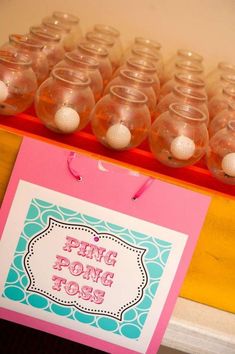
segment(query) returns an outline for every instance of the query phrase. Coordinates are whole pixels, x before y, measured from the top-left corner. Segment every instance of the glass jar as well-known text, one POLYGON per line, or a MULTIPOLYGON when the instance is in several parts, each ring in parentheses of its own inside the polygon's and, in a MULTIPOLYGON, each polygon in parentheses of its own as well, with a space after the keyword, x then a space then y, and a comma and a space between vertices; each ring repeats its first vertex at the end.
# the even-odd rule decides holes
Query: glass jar
POLYGON ((161 60, 163 60, 161 52, 161 47, 162 47, 160 43, 154 40, 142 37, 135 37, 134 39, 134 43, 128 48, 123 56, 122 60, 123 64, 131 55, 131 52, 132 48, 145 48, 147 47, 158 53, 158 54, 161 58, 161 60))
POLYGON ((202 158, 206 151, 208 143, 208 133, 206 125, 206 116, 201 110, 189 105, 178 103, 172 103, 169 107, 169 111, 163 113, 153 124, 150 132, 149 139, 150 148, 156 159, 166 166, 173 167, 179 167, 188 166, 194 164, 202 158))
POLYGON ((235 120, 235 103, 233 102, 229 103, 228 102, 228 107, 220 112, 214 117, 210 123, 209 128, 209 133, 210 137, 211 137, 220 130, 226 127, 227 123, 231 120, 235 120))
POLYGON ((86 40, 93 43, 97 43, 99 45, 103 46, 108 50, 110 62, 111 62, 113 71, 115 71, 119 65, 119 59, 116 55, 116 53, 114 49, 114 46, 115 42, 113 38, 105 34, 93 31, 94 32, 90 31, 91 32, 87 32, 85 36, 86 40))
POLYGON ((208 105, 210 120, 214 120, 212 119, 219 113, 228 107, 229 101, 230 103, 235 102, 235 85, 231 85, 224 88, 221 93, 211 98, 208 105))
POLYGON ((181 60, 177 60, 174 65, 172 69, 172 70, 167 73, 165 71, 165 78, 164 82, 166 82, 170 80, 174 77, 175 74, 181 73, 185 73, 195 75, 204 80, 204 71, 203 66, 199 63, 191 61, 181 60))
POLYGON ((227 87, 228 86, 235 86, 235 74, 223 74, 225 75, 221 75, 221 77, 211 85, 209 93, 207 90, 209 102, 213 97, 218 95, 222 93, 223 89, 227 87))
POLYGON ((75 47, 71 47, 71 46, 67 44, 70 43, 70 39, 71 33, 70 35, 71 30, 70 28, 52 17, 44 17, 42 21, 42 26, 50 30, 52 33, 60 35, 61 39, 61 44, 62 42, 63 47, 66 52, 75 49, 75 47))
POLYGON ((142 37, 135 37, 134 42, 137 45, 144 47, 149 47, 157 51, 158 52, 160 52, 161 48, 162 47, 160 43, 154 40, 142 37))
POLYGON ((235 75, 235 65, 227 62, 219 62, 216 68, 214 69, 210 72, 208 74, 206 77, 206 88, 208 95, 209 99, 210 98, 213 96, 213 92, 211 92, 211 87, 213 87, 216 82, 220 81, 220 76, 228 74, 235 75))
POLYGON ((49 68, 47 58, 43 51, 43 44, 25 35, 17 34, 11 34, 9 37, 9 42, 1 48, 7 50, 17 53, 18 52, 28 56, 32 63, 32 68, 36 75, 39 86, 49 75, 49 68))
POLYGON ((109 82, 105 89, 104 94, 108 94, 111 86, 119 85, 124 86, 129 86, 134 87, 142 92, 146 95, 148 99, 146 103, 149 109, 151 117, 152 117, 155 110, 156 104, 156 96, 153 87, 154 80, 150 77, 145 75, 144 73, 127 69, 122 69, 119 74, 119 75, 109 82))
POLYGON ((96 105, 91 114, 91 122, 93 133, 102 144, 114 150, 126 150, 138 146, 147 137, 151 123, 151 119, 148 107, 146 106, 147 98, 145 94, 133 87, 117 85, 115 86, 111 86, 109 93, 99 100, 96 105))
POLYGON ((113 54, 113 55, 116 59, 117 63, 117 68, 120 64, 120 61, 123 53, 122 46, 120 38, 120 32, 115 28, 107 25, 99 24, 95 24, 93 29, 94 31, 102 34, 107 35, 114 39, 115 42, 112 50, 113 54))
POLYGON ((99 70, 99 63, 95 58, 85 55, 77 53, 79 52, 74 51, 73 52, 69 52, 65 54, 64 59, 58 63, 55 67, 68 67, 74 70, 82 71, 87 74, 90 79, 90 87, 94 95, 95 101, 99 100, 102 94, 103 90, 103 80, 99 70))
POLYGON ((126 62, 126 63, 116 70, 113 76, 113 78, 119 75, 119 74, 122 69, 127 69, 142 72, 146 75, 154 80, 153 88, 155 92, 156 98, 158 98, 160 90, 160 82, 158 77, 157 70, 155 64, 147 59, 136 57, 129 57, 126 62))
POLYGON ((213 176, 220 181, 227 184, 235 185, 235 120, 231 120, 224 129, 219 130, 210 140, 209 145, 207 152, 207 164, 208 168, 213 176))
POLYGON ((154 116, 155 119, 159 117, 164 112, 168 111, 170 104, 176 102, 193 106, 199 109, 205 114, 206 118, 206 124, 210 123, 209 122, 209 115, 207 103, 207 98, 206 94, 196 90, 190 87, 179 86, 175 86, 172 91, 172 92, 167 95, 158 103, 154 116))
POLYGON ((45 126, 54 132, 66 134, 74 132, 74 131, 83 129, 89 123, 89 115, 95 104, 94 97, 89 85, 90 85, 90 80, 86 74, 81 72, 76 71, 69 68, 53 68, 51 75, 38 89, 35 100, 35 106, 37 115, 45 126))
POLYGON ((14 53, 7 51, 2 50, 0 53, 0 114, 5 115, 15 115, 24 111, 31 106, 33 102, 35 93, 37 88, 37 79, 35 74, 32 68, 32 64, 28 56, 24 56, 23 54, 19 53, 14 53))
POLYGON ((112 66, 109 58, 109 54, 106 48, 105 48, 99 44, 88 42, 82 42, 84 43, 79 43, 77 51, 80 55, 81 54, 93 57, 99 62, 99 68, 101 75, 103 79, 103 87, 105 87, 111 78, 112 74, 112 66))
POLYGON ((63 47, 61 43, 61 39, 60 35, 52 33, 50 30, 41 26, 34 26, 30 28, 30 37, 32 38, 36 41, 43 44, 43 51, 46 55, 48 62, 50 72, 56 63, 57 64, 63 57, 65 53, 63 47))
POLYGON ((168 94, 172 91, 175 86, 181 86, 190 87, 196 90, 201 92, 206 95, 207 94, 205 88, 205 82, 201 78, 196 75, 188 73, 180 72, 176 74, 175 74, 173 78, 165 83, 162 87, 161 86, 160 93, 158 99, 159 102, 168 94))
POLYGON ((164 67, 163 63, 162 58, 159 52, 152 49, 153 48, 147 47, 136 46, 131 48, 131 56, 147 59, 155 64, 159 80, 161 84, 163 81, 164 71, 164 67))
POLYGON ((199 54, 193 51, 185 49, 180 49, 178 50, 177 50, 176 54, 171 57, 168 61, 165 66, 164 81, 165 82, 171 79, 173 75, 175 70, 175 66, 176 62, 182 61, 187 62, 195 63, 197 66, 197 64, 202 67, 203 57, 199 54))
POLYGON ((64 12, 58 11, 54 11, 52 15, 52 17, 56 19, 57 21, 70 29, 69 37, 67 37, 65 45, 67 49, 66 50, 68 51, 76 49, 77 46, 79 42, 82 38, 82 32, 80 26, 80 19, 76 16, 75 15, 64 12))

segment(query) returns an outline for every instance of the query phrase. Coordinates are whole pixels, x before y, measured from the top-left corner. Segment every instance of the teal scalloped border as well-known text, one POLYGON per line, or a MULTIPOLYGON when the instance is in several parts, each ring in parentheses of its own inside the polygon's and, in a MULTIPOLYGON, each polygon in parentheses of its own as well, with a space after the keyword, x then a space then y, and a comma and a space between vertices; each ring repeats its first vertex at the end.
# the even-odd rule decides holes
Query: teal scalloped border
POLYGON ((20 236, 15 252, 13 260, 10 267, 2 296, 14 301, 53 313, 59 316, 63 316, 75 321, 78 321, 134 340, 138 340, 140 336, 154 297, 156 293, 172 248, 172 244, 152 236, 146 235, 123 227, 112 223, 108 223, 94 217, 76 212, 69 209, 57 206, 38 199, 32 199, 24 225, 24 229, 20 236), (29 280, 23 264, 23 260, 24 256, 27 252, 27 245, 31 238, 45 228, 49 217, 66 222, 77 223, 92 227, 98 232, 105 232, 114 234, 131 244, 139 247, 146 248, 144 258, 144 262, 148 275, 149 280, 148 284, 144 290, 144 296, 140 303, 125 311, 122 322, 106 316, 92 315, 84 313, 74 308, 59 305, 48 299, 42 295, 36 294, 26 290, 29 280))

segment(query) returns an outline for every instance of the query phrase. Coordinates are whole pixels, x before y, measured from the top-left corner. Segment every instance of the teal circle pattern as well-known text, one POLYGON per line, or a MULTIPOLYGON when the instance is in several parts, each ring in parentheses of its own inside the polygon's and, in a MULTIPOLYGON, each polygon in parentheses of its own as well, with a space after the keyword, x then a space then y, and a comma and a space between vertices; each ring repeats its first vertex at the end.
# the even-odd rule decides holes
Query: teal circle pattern
POLYGON ((59 316, 67 317, 72 320, 108 331, 134 340, 138 339, 145 324, 146 319, 153 300, 156 294, 166 264, 172 247, 171 243, 162 240, 152 236, 144 234, 134 230, 129 230, 122 226, 100 220, 91 216, 82 214, 66 208, 62 206, 58 206, 39 199, 33 199, 30 205, 21 235, 16 248, 14 258, 9 271, 2 296, 42 310, 48 311, 59 316), (63 221, 89 226, 100 232, 115 234, 127 242, 135 246, 146 249, 143 259, 148 276, 148 283, 144 291, 141 301, 125 311, 121 322, 115 319, 107 316, 90 314, 80 311, 73 307, 67 307, 56 303, 39 294, 27 290, 29 283, 28 275, 24 267, 23 258, 27 251, 28 243, 34 236, 43 230, 50 216, 63 221))
POLYGON ((28 296, 27 299, 28 304, 34 307, 41 309, 45 309, 47 308, 49 304, 48 299, 40 295, 34 294, 32 294, 28 296))
POLYGON ((72 310, 70 307, 61 306, 57 304, 53 304, 55 303, 51 304, 50 308, 52 312, 58 315, 67 317, 71 314, 72 310))
POLYGON ((92 324, 95 320, 95 316, 88 314, 83 313, 79 311, 75 311, 74 316, 74 318, 78 321, 82 323, 92 324))
POLYGON ((25 295, 24 291, 17 286, 7 286, 6 288, 5 286, 4 295, 5 297, 10 299, 14 301, 20 302, 24 300, 25 296, 25 295))
POLYGON ((13 268, 12 267, 9 271, 7 279, 7 282, 13 284, 11 283, 15 283, 17 282, 19 278, 19 274, 18 274, 17 270, 16 270, 13 268))
POLYGON ((125 324, 121 326, 120 330, 122 335, 131 339, 136 339, 140 336, 141 332, 139 326, 137 325, 129 324, 125 324))
POLYGON ((114 332, 118 327, 118 323, 117 320, 116 320, 109 318, 106 317, 102 317, 98 319, 97 322, 99 328, 110 331, 110 332, 114 332))
POLYGON ((14 257, 14 259, 13 264, 16 271, 22 271, 24 270, 23 265, 23 255, 20 255, 16 253, 14 257))

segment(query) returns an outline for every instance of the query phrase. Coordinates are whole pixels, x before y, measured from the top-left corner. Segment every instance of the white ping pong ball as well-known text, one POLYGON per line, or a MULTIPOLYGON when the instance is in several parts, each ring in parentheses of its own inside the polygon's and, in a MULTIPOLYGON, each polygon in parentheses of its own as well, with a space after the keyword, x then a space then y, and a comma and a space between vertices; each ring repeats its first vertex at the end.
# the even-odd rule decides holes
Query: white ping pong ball
POLYGON ((193 140, 188 137, 182 135, 173 139, 173 140, 171 143, 170 150, 173 156, 178 159, 182 160, 186 160, 190 159, 193 155, 195 151, 195 144, 193 140))
POLYGON ((0 79, 0 103, 5 101, 8 95, 8 88, 6 84, 2 81, 0 79))
POLYGON ((127 147, 130 143, 131 139, 131 133, 129 129, 125 125, 118 123, 116 124, 115 124, 110 127, 109 128, 106 133, 106 141, 110 147, 111 147, 118 150, 118 149, 122 149, 127 147))
POLYGON ((228 175, 232 177, 235 177, 235 152, 231 153, 229 153, 223 157, 221 165, 224 172, 228 175))
POLYGON ((71 133, 75 131, 76 131, 79 126, 80 122, 80 118, 78 112, 70 107, 63 107, 58 110, 57 111, 55 115, 54 120, 56 126, 61 132, 66 133, 71 133))

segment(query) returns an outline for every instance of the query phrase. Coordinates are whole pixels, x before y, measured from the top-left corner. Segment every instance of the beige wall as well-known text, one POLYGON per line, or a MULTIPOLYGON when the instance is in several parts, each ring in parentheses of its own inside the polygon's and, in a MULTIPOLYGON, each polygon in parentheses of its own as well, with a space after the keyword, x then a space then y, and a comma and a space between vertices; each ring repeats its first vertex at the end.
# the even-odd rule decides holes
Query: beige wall
POLYGON ((235 0, 83 0, 4 0, 0 0, 0 43, 6 41, 8 34, 12 32, 27 32, 29 26, 40 22, 41 18, 49 14, 54 10, 64 10, 76 14, 80 17, 83 31, 95 23, 103 23, 112 25, 120 29, 124 43, 128 42, 136 35, 140 35, 150 37, 157 40, 163 44, 164 53, 166 58, 179 47, 183 47, 197 51, 204 55, 206 62, 208 66, 214 65, 218 60, 226 60, 235 63, 235 0))

